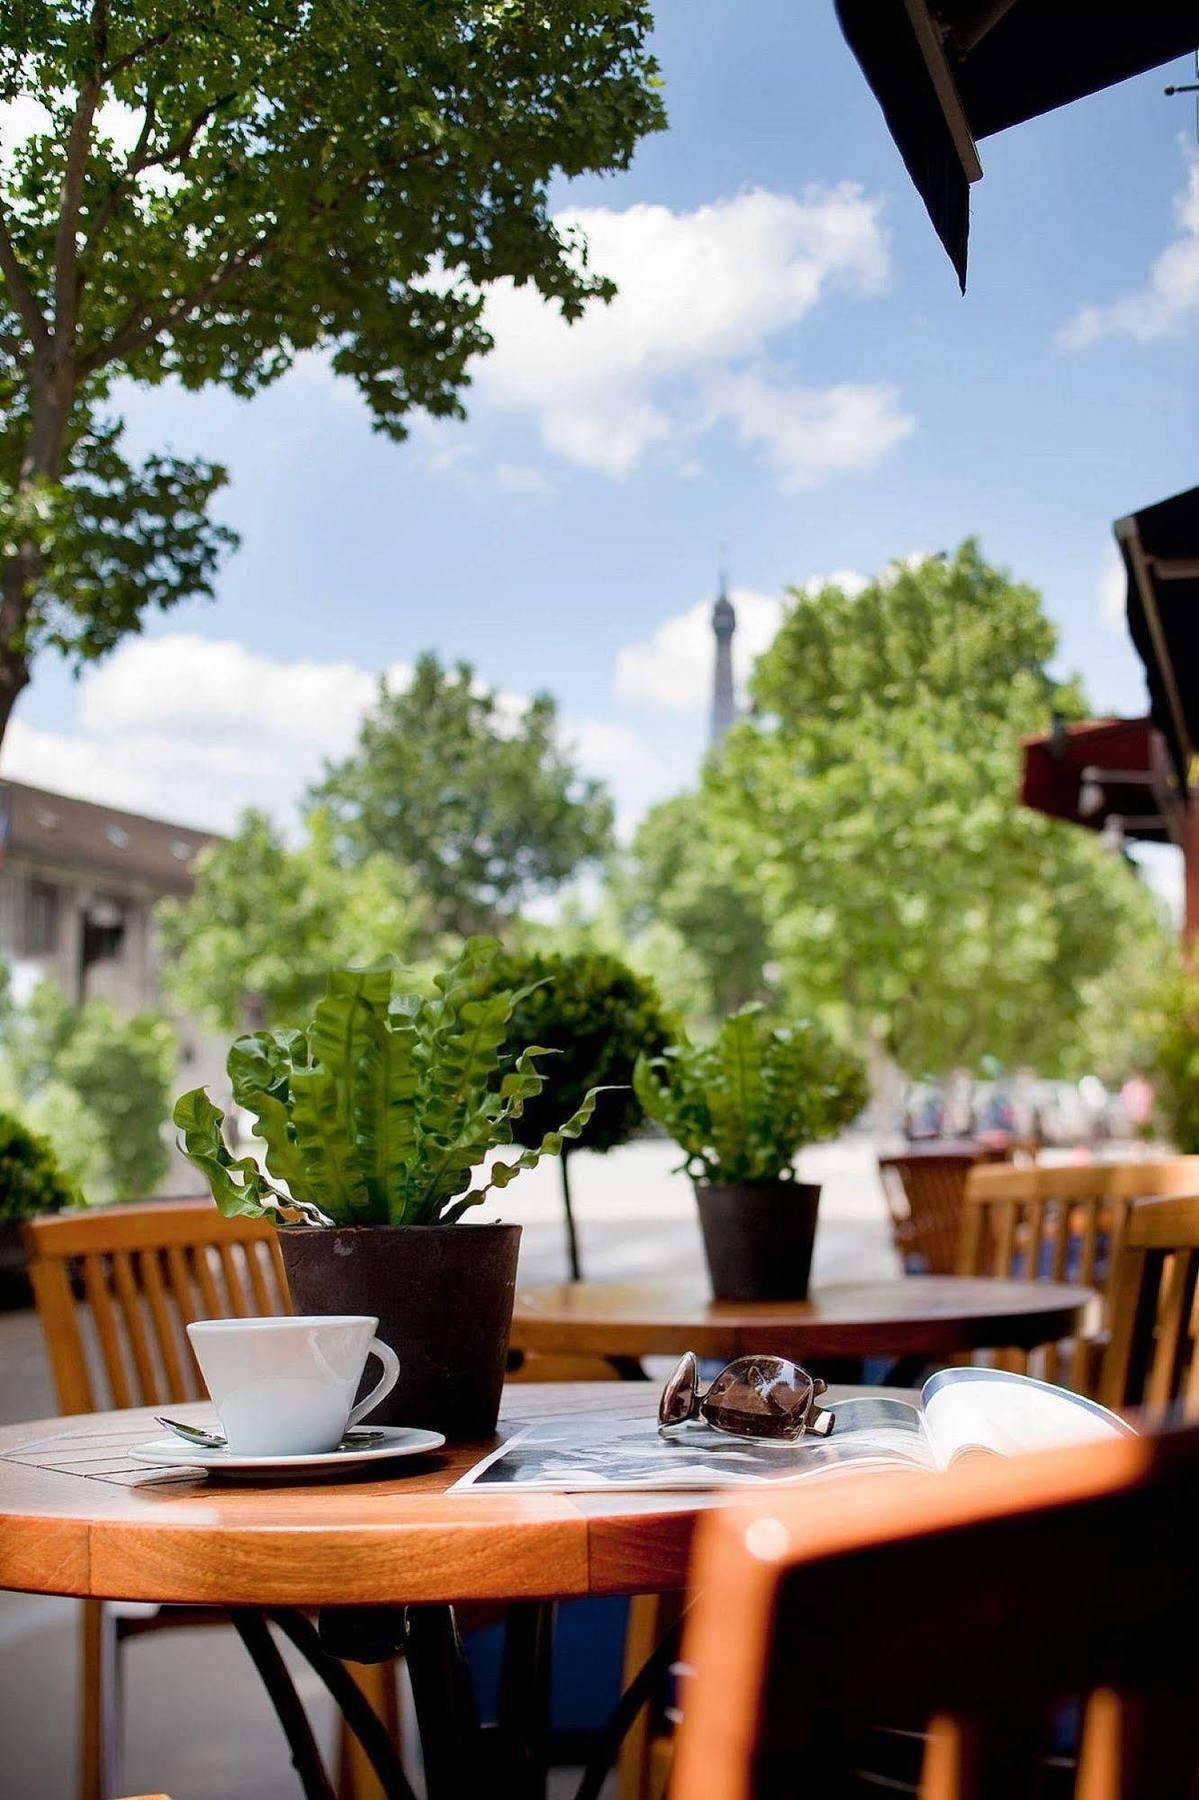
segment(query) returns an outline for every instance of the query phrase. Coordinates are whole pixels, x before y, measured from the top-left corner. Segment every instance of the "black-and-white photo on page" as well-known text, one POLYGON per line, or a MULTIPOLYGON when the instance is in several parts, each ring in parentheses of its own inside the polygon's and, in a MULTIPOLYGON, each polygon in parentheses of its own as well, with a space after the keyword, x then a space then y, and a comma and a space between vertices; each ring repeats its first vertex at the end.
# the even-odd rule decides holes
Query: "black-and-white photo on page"
POLYGON ((931 1378, 913 1403, 887 1394, 859 1394, 837 1402, 831 1436, 806 1435, 792 1442, 734 1437, 697 1422, 661 1434, 656 1421, 631 1403, 627 1416, 596 1419, 557 1417, 515 1428, 505 1442, 460 1478, 451 1491, 539 1490, 680 1489, 775 1485, 872 1468, 937 1472, 965 1454, 1009 1455, 1128 1434, 1132 1427, 1094 1402, 1031 1378, 983 1368, 946 1369, 931 1378))

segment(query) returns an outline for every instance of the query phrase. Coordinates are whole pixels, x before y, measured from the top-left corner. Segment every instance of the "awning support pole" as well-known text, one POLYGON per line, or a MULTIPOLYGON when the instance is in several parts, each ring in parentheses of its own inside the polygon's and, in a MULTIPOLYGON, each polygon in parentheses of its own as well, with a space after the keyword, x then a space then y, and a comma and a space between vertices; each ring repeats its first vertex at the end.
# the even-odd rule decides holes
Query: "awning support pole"
POLYGON ((1184 809, 1184 891, 1183 950, 1190 955, 1199 943, 1199 805, 1193 799, 1184 809))

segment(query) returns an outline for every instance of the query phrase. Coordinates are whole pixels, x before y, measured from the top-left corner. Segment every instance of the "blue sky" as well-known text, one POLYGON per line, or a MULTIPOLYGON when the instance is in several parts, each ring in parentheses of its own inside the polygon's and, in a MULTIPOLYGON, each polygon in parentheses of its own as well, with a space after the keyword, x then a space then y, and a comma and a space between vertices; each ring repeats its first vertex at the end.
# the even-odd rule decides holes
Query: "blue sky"
POLYGON ((1163 99, 1164 69, 982 144, 985 179, 974 191, 970 289, 963 299, 828 4, 675 0, 661 8, 658 41, 671 128, 642 147, 627 175, 561 187, 554 210, 584 215, 596 264, 622 281, 621 299, 572 338, 527 296, 496 296, 497 354, 479 367, 467 424, 423 426, 401 447, 373 436, 354 392, 313 361, 252 403, 164 391, 123 396, 132 445, 219 457, 232 472, 222 508, 244 541, 222 572, 216 604, 181 607, 77 684, 47 658, 22 702, 4 757, 9 774, 220 827, 249 799, 286 814, 323 755, 345 749, 378 670, 401 669, 423 647, 472 660, 485 679, 514 694, 551 689, 587 763, 612 781, 626 826, 648 802, 690 780, 703 745, 707 648, 697 607, 710 597, 723 543, 750 648, 768 637, 782 587, 833 571, 872 572, 896 555, 945 548, 976 532, 988 554, 1041 588, 1062 636, 1062 669, 1081 669, 1097 709, 1136 712, 1144 702, 1138 666, 1112 609, 1111 520, 1199 479, 1195 346, 1199 309, 1199 177, 1191 101, 1163 99))

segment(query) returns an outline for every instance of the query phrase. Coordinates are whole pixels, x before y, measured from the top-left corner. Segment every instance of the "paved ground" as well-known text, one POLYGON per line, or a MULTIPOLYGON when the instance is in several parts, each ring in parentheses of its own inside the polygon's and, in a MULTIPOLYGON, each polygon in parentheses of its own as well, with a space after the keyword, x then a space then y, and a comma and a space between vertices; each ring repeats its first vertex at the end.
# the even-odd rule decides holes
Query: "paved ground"
MULTIPOLYGON (((295 1800, 299 1793, 268 1705, 232 1633, 164 1633, 132 1644, 127 1657, 124 1789, 131 1794, 165 1790, 176 1800, 295 1800)), ((67 1800, 73 1794, 76 1714, 75 1605, 70 1601, 0 1594, 0 1800, 67 1800)), ((652 1140, 600 1158, 580 1156, 571 1169, 586 1274, 614 1278, 700 1267, 702 1259, 689 1183, 670 1172, 678 1151, 652 1140)), ((883 1276, 895 1272, 871 1146, 862 1138, 810 1152, 804 1175, 825 1185, 815 1258, 817 1279, 883 1276)), ((28 1313, 0 1315, 0 1423, 53 1415, 52 1389, 36 1318, 28 1313)), ((503 1198, 502 1216, 525 1223, 520 1279, 526 1283, 561 1278, 564 1268, 556 1169, 548 1165, 529 1174, 503 1198)), ((297 1682, 325 1739, 331 1734, 331 1719, 322 1694, 298 1670, 297 1682)))

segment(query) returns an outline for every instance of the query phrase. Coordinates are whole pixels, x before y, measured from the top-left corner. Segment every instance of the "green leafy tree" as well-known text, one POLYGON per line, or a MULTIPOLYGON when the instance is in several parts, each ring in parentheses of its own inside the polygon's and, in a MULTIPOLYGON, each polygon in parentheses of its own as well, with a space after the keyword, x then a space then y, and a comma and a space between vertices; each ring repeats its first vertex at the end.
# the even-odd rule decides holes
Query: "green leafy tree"
POLYGON ((1159 983, 1154 1005, 1140 1018, 1143 1027, 1147 1022, 1151 1049, 1145 1060, 1156 1087, 1156 1112, 1173 1146, 1182 1154, 1199 1154, 1199 971, 1175 958, 1159 983))
POLYGON ((545 1052, 534 1044, 506 1050, 517 991, 494 987, 489 972, 500 947, 497 941, 476 937, 434 981, 432 993, 394 992, 391 969, 335 971, 307 1029, 249 1034, 233 1042, 227 1065, 235 1102, 251 1114, 265 1147, 265 1171, 250 1157, 233 1158, 223 1140, 223 1115, 200 1088, 180 1096, 173 1113, 187 1154, 208 1179, 217 1204, 226 1215, 297 1217, 316 1223, 418 1225, 454 1223, 470 1208, 582 1134, 598 1098, 591 1090, 564 1124, 557 1124, 510 1162, 499 1158, 481 1170, 489 1151, 513 1144, 524 1107, 540 1096, 549 1078, 536 1065, 545 1052))
POLYGON ((106 1001, 95 999, 73 1008, 56 986, 46 981, 38 986, 26 1007, 5 1010, 0 1037, 1 1076, 8 1102, 30 1126, 43 1131, 88 1200, 140 1198, 152 1194, 169 1168, 169 1152, 164 1137, 177 1058, 177 1044, 170 1023, 154 1013, 121 1018, 106 1001))
POLYGON ((642 820, 633 839, 628 867, 616 882, 616 898, 627 930, 634 941, 665 925, 702 968, 707 990, 706 1014, 715 1021, 753 1001, 767 998, 769 987, 765 971, 771 955, 768 928, 759 897, 741 869, 734 847, 713 826, 705 796, 685 792, 653 807, 642 820))
POLYGON ((409 684, 399 689, 382 682, 376 704, 364 719, 355 753, 329 772, 315 794, 336 823, 339 846, 351 860, 382 852, 412 871, 440 929, 463 936, 501 926, 531 897, 555 889, 582 865, 604 856, 611 841, 612 809, 602 785, 579 775, 560 739, 555 702, 545 693, 516 709, 494 690, 480 689, 467 662, 446 670, 434 655, 421 656, 409 684))
POLYGON ((247 397, 280 376, 301 352, 321 349, 359 389, 379 429, 401 438, 409 409, 456 416, 471 357, 490 348, 481 294, 497 278, 532 284, 570 318, 610 289, 548 215, 548 179, 625 167, 640 137, 664 123, 654 64, 644 46, 651 19, 643 0, 450 0, 438 6, 357 0, 353 6, 199 0, 0 0, 0 102, 40 102, 48 119, 22 143, 5 142, 0 160, 0 735, 40 647, 53 643, 73 657, 96 655, 153 608, 205 590, 226 535, 204 517, 221 470, 157 456, 137 470, 121 462, 118 425, 104 410, 117 377, 154 385, 172 377, 191 390, 216 381, 247 397))
POLYGON ((1121 961, 1139 936, 1165 941, 1160 909, 1132 869, 1090 834, 1029 811, 1018 804, 1021 735, 1045 729, 1053 707, 1080 716, 1082 693, 1049 674, 1057 639, 1036 592, 987 564, 969 541, 954 555, 891 569, 855 598, 831 586, 815 596, 797 592, 776 640, 759 662, 753 682, 755 717, 736 726, 707 767, 703 787, 717 834, 762 897, 785 986, 807 1004, 842 1010, 853 1030, 912 1074, 976 1065, 983 1054, 1050 1072, 1076 1055, 1090 987, 1121 961))
POLYGON ((665 1047, 671 1032, 655 987, 615 957, 599 952, 567 954, 533 952, 529 954, 501 954, 492 965, 491 978, 497 989, 515 990, 518 996, 509 1020, 509 1045, 539 1044, 554 1056, 546 1066, 547 1091, 528 1100, 514 1128, 514 1140, 531 1149, 539 1143, 561 1110, 576 1111, 591 1090, 604 1090, 587 1125, 572 1143, 564 1146, 560 1164, 571 1279, 580 1279, 581 1269, 569 1179, 569 1159, 579 1148, 604 1153, 628 1141, 643 1122, 643 1109, 632 1087, 633 1068, 639 1054, 656 1055, 665 1047))
POLYGON ((406 960, 429 949, 428 911, 410 874, 390 857, 376 853, 349 867, 337 862, 328 816, 319 810, 310 815, 305 842, 293 849, 263 813, 246 812, 234 837, 210 847, 197 865, 195 889, 189 898, 162 902, 158 910, 168 987, 175 1004, 222 1030, 234 1031, 247 1022, 247 1009, 256 1009, 259 1023, 296 1025, 305 1020, 324 991, 330 964, 366 964, 388 956, 406 960))

